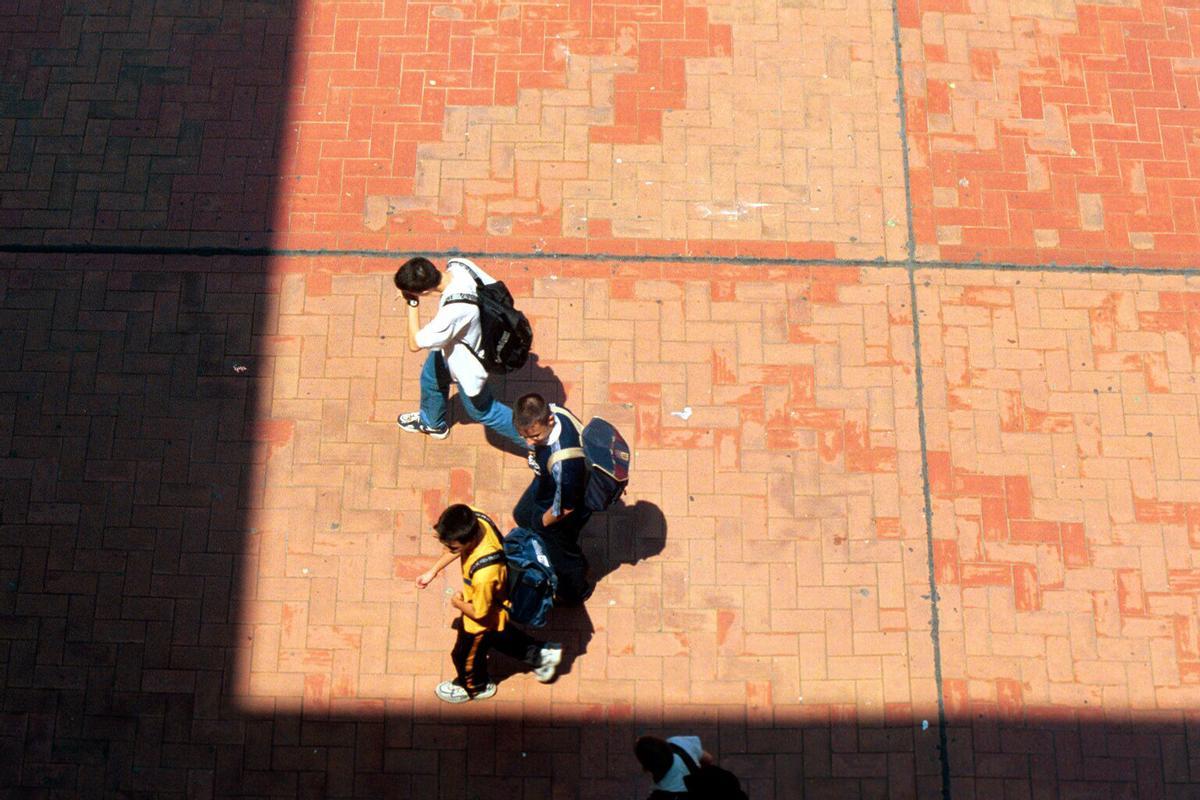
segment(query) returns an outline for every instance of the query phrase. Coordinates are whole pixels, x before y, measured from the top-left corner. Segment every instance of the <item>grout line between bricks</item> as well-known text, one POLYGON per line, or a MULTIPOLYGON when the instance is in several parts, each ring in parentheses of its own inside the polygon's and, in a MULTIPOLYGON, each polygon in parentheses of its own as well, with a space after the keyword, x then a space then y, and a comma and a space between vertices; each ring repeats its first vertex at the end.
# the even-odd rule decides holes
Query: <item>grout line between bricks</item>
POLYGON ((892 31, 895 54, 895 69, 897 80, 897 87, 895 101, 897 105, 901 151, 907 235, 906 242, 907 264, 911 267, 916 261, 916 246, 908 139, 906 97, 901 38, 901 30, 897 2, 892 0, 891 6, 892 16, 892 31))
POLYGON ((929 470, 926 417, 924 399, 925 392, 921 345, 916 272, 920 266, 917 260, 907 121, 907 112, 900 21, 897 0, 891 0, 892 32, 895 51, 895 66, 897 81, 896 101, 898 109, 907 231, 906 251, 907 257, 905 265, 909 283, 914 355, 915 399, 917 408, 920 449, 930 609, 930 634, 933 653, 938 719, 938 743, 942 800, 952 800, 952 790, 940 640, 940 616, 934 552, 932 497, 929 470))
MULTIPOLYGON (((293 257, 297 258, 356 257, 396 260, 416 255, 438 258, 461 257, 540 261, 609 261, 639 263, 739 265, 752 266, 813 267, 896 269, 932 269, 950 271, 977 271, 1164 276, 1200 277, 1200 267, 1142 266, 1099 264, 1027 264, 1016 262, 925 260, 906 258, 902 260, 833 258, 786 258, 747 256, 661 255, 606 253, 582 253, 478 251, 456 249, 403 251, 367 249, 302 249, 259 247, 182 247, 123 245, 37 245, 0 243, 0 254, 180 256, 205 258, 226 257, 293 257)), ((908 245, 916 247, 911 233, 908 245)))
POLYGON ((900 22, 897 1, 891 3, 897 82, 896 99, 899 119, 907 232, 905 265, 909 283, 914 355, 914 375, 920 449, 930 611, 930 636, 932 645, 938 718, 938 748, 941 777, 941 796, 943 800, 951 800, 952 793, 940 639, 940 617, 934 553, 932 496, 929 471, 926 417, 924 399, 925 392, 921 345, 916 272, 920 266, 917 260, 907 128, 907 115, 900 22))
POLYGON ((921 465, 930 607, 930 634, 933 648, 935 684, 937 695, 939 749, 943 800, 952 800, 951 781, 948 747, 947 722, 943 687, 942 658, 940 644, 940 629, 939 596, 936 579, 933 532, 933 515, 928 456, 927 431, 924 397, 925 392, 919 324, 918 297, 915 279, 915 266, 911 261, 908 273, 912 319, 915 373, 915 385, 921 465))

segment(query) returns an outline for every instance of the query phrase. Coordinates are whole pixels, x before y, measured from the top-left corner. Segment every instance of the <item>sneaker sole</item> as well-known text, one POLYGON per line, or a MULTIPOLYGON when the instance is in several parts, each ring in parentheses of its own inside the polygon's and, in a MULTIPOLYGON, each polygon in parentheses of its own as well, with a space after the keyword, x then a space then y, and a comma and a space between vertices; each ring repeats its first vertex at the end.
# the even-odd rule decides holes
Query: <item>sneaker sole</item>
POLYGON ((451 704, 462 704, 477 700, 484 700, 493 696, 497 693, 498 689, 497 685, 491 684, 490 689, 486 689, 479 693, 474 697, 469 697, 466 693, 449 695, 442 693, 439 688, 435 688, 435 696, 444 702, 451 704))
POLYGON ((457 695, 447 696, 435 691, 435 695, 439 700, 451 704, 461 704, 469 702, 471 698, 467 696, 455 696, 457 695))
POLYGON ((435 431, 418 428, 410 427, 398 422, 397 423, 398 427, 402 430, 410 433, 423 434, 431 438, 438 440, 443 440, 447 438, 449 434, 448 429, 443 431, 435 431))
POLYGON ((557 667, 561 664, 562 656, 562 649, 555 649, 548 651, 556 654, 552 664, 546 664, 539 667, 534 670, 535 679, 542 683, 547 683, 553 680, 557 673, 557 667), (543 677, 540 671, 549 667, 554 667, 551 672, 543 677))

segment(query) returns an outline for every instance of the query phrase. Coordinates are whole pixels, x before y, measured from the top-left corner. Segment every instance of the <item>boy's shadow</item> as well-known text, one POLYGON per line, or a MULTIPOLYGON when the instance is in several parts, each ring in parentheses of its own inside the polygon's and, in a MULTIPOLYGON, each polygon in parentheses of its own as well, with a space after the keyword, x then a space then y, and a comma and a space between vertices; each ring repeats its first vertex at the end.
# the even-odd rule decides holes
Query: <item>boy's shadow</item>
MULTIPOLYGON (((556 679, 571 672, 575 660, 585 653, 595 631, 590 615, 585 605, 573 607, 556 607, 550 613, 546 626, 539 629, 525 628, 531 635, 544 642, 556 642, 562 644, 562 659, 556 671, 556 679)), ((515 674, 531 671, 529 667, 506 657, 492 662, 489 666, 492 680, 498 683, 515 674)))
MULTIPOLYGON (((628 506, 620 500, 608 510, 594 515, 583 530, 581 542, 589 560, 591 579, 597 583, 624 564, 632 565, 661 553, 665 546, 667 531, 665 517, 659 507, 644 500, 628 506)), ((576 659, 585 654, 595 631, 587 605, 596 601, 592 599, 576 607, 556 607, 551 610, 546 627, 529 630, 539 640, 560 642, 563 646, 562 660, 557 671, 558 676, 569 674, 576 659)), ((492 672, 494 680, 498 681, 529 669, 509 659, 497 660, 492 672)))
POLYGON ((598 583, 624 564, 633 565, 661 553, 665 547, 667 532, 666 518, 659 507, 642 499, 631 505, 626 505, 623 500, 619 500, 606 511, 595 514, 583 531, 581 542, 589 560, 592 580, 598 583))
MULTIPOLYGON (((559 405, 566 404, 565 388, 551 367, 541 363, 537 354, 531 352, 526 365, 519 370, 495 380, 492 385, 494 394, 498 400, 511 408, 518 397, 530 392, 535 392, 543 396, 547 402, 559 405)), ((524 457, 528 451, 489 429, 485 429, 486 440, 494 447, 507 453, 524 457)), ((470 422, 462 409, 455 407, 455 419, 460 422, 470 422)))

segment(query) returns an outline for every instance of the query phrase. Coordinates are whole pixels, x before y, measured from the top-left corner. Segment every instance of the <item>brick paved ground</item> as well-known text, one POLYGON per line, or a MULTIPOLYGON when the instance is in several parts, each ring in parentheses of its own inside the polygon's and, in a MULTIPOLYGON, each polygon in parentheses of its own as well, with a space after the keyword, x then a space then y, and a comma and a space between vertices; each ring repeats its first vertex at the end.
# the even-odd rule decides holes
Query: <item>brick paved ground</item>
POLYGON ((1190 265, 1200 244, 1197 211, 1200 169, 1200 112, 1198 11, 1192 3, 1124 0, 1099 4, 998 0, 982 3, 903 0, 899 4, 909 99, 913 194, 921 253, 953 260, 1190 265))
POLYGON ((558 4, 52 2, 27 0, 0 16, 0 787, 16 797, 164 797, 637 798, 647 792, 629 747, 642 731, 697 731, 756 797, 1193 797, 1200 793, 1200 562, 1198 365, 1200 293, 1193 250, 1197 11, 1179 4, 899 3, 853 2, 558 4), (564 675, 549 688, 507 672, 495 700, 462 708, 436 703, 431 688, 449 673, 446 581, 418 593, 411 580, 438 554, 427 525, 445 503, 468 499, 504 518, 529 477, 521 457, 495 448, 476 425, 457 425, 443 443, 399 433, 393 417, 415 404, 419 358, 404 351, 388 253, 457 247, 510 254, 489 258, 535 322, 539 360, 498 387, 504 398, 534 388, 617 422, 635 445, 635 478, 624 507, 592 522, 585 544, 602 581, 585 611, 557 612, 548 632, 568 645, 564 675), (1143 263, 1179 271, 1014 271, 1006 262, 1143 263), (895 33, 900 33, 915 256, 910 263, 895 33), (241 251, 266 246, 375 248, 375 256, 241 251), (633 262, 629 254, 700 254, 706 261, 633 262), (72 244, 126 246, 124 253, 66 252, 72 244), (820 265, 761 261, 784 256, 825 259, 820 265))
POLYGON ((372 2, 311 4, 298 25, 299 58, 282 172, 286 194, 276 215, 288 246, 402 246, 414 240, 503 251, 542 249, 559 252, 738 253, 876 258, 904 256, 904 202, 890 5, 882 0, 855 0, 805 8, 786 2, 748 5, 590 2, 434 5, 372 2))

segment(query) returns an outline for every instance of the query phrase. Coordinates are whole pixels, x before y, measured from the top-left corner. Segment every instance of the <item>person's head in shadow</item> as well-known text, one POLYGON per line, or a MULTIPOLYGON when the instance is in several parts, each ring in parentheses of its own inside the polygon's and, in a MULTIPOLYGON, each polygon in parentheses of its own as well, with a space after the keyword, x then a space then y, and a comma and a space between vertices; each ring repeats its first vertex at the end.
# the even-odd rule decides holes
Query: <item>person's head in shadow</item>
POLYGON ((592 580, 598 582, 624 564, 633 565, 661 553, 665 546, 667 531, 666 519, 658 505, 640 499, 631 506, 619 501, 602 514, 594 516, 584 534, 584 544, 589 556, 592 580))
MULTIPOLYGON (((503 377, 496 382, 496 395, 503 403, 511 408, 518 397, 530 393, 536 393, 542 396, 546 402, 558 405, 564 405, 566 400, 566 391, 562 382, 551 367, 541 362, 537 354, 531 352, 528 360, 524 367, 503 377)), ((485 435, 489 444, 504 451, 519 455, 525 455, 527 451, 518 448, 510 441, 486 428, 485 435)))

